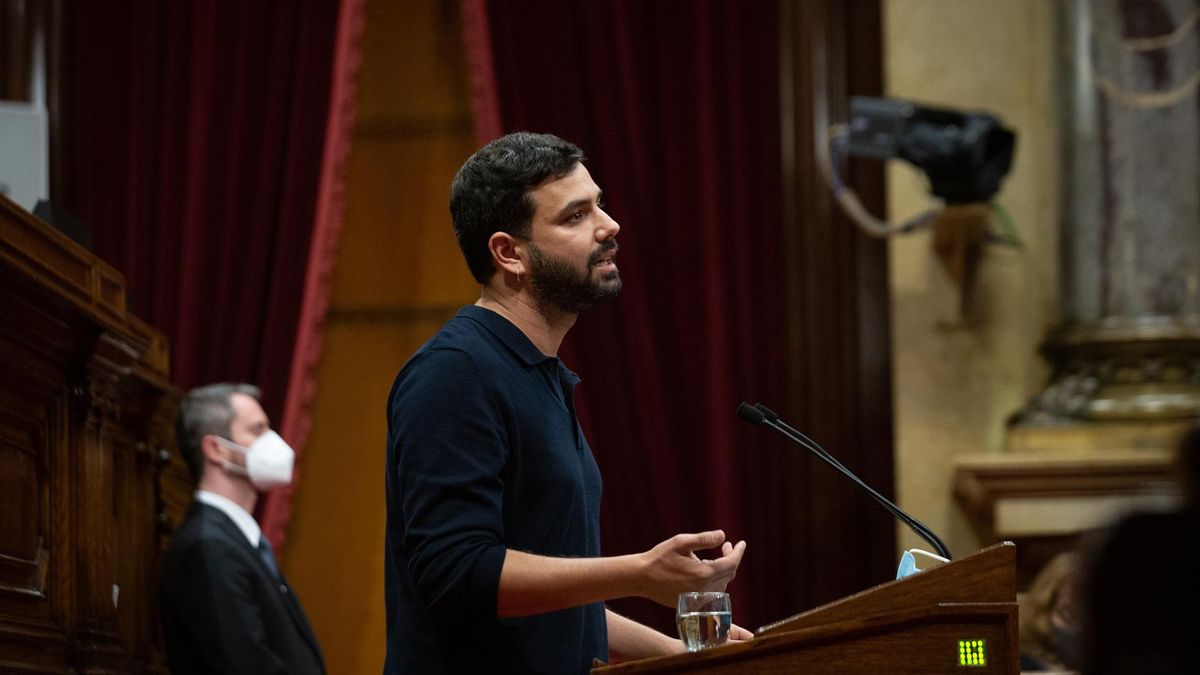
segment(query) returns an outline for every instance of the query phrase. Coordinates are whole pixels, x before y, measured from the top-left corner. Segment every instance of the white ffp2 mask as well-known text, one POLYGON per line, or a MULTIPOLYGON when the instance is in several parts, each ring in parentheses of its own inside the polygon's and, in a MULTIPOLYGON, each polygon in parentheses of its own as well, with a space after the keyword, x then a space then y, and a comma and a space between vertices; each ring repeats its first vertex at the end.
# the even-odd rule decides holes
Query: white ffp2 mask
POLYGON ((248 448, 227 439, 218 437, 219 441, 228 447, 245 455, 245 468, 226 460, 223 466, 228 470, 247 476, 256 489, 264 491, 290 484, 292 477, 295 454, 294 450, 273 430, 268 430, 259 436, 248 448))

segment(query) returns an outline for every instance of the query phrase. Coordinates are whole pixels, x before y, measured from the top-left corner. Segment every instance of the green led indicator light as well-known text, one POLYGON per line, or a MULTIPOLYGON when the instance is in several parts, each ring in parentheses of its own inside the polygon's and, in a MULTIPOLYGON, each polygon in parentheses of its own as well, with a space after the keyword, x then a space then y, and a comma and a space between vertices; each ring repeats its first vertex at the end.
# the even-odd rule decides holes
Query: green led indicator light
POLYGON ((985 640, 958 640, 959 665, 965 667, 981 667, 986 665, 985 640))

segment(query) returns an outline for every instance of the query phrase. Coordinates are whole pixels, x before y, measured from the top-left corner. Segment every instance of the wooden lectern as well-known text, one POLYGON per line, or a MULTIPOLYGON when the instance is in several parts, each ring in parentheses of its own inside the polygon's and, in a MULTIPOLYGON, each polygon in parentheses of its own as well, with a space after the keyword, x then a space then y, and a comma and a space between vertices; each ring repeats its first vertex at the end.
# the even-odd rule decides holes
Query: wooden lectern
POLYGON ((1019 672, 1015 561, 1015 545, 1006 541, 963 558, 896 581, 889 582, 758 629, 756 640, 685 654, 641 660, 593 669, 593 674, 624 673, 960 673, 964 675, 1019 672))

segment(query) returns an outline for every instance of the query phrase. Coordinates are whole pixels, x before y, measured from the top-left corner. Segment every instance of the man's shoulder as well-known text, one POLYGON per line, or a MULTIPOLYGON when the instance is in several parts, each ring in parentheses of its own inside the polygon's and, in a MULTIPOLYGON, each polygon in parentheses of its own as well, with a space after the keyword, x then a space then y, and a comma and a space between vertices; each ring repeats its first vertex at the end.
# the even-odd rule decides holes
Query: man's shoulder
POLYGON ((462 351, 468 353, 476 353, 482 350, 493 350, 500 346, 498 339, 479 319, 474 312, 470 312, 467 308, 461 311, 447 322, 419 351, 462 351))
POLYGON ((448 408, 478 410, 492 407, 497 400, 505 398, 511 387, 521 376, 522 366, 519 358, 505 347, 504 343, 465 310, 450 321, 410 357, 395 376, 387 404, 390 423, 406 420, 420 424, 430 415, 439 415, 448 408))
POLYGON ((469 317, 459 315, 449 322, 413 354, 401 369, 400 377, 416 372, 423 376, 427 375, 460 376, 488 371, 512 358, 507 357, 502 343, 484 327, 469 317))
POLYGON ((240 533, 231 519, 214 507, 196 501, 189 509, 187 516, 173 534, 169 552, 176 557, 201 554, 218 550, 237 550, 241 548, 237 537, 240 533))

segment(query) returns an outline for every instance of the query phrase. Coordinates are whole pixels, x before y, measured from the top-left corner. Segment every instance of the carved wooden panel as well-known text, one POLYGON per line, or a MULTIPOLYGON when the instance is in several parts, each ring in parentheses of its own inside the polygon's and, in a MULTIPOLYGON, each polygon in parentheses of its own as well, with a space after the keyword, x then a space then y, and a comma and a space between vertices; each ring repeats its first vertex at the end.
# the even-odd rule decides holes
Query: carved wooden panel
POLYGON ((67 436, 68 399, 65 386, 66 370, 63 364, 71 353, 71 327, 25 293, 15 279, 6 276, 0 299, 0 399, 0 664, 14 669, 34 663, 53 671, 69 668, 70 629, 65 619, 71 581, 65 516, 67 484, 58 477, 64 459, 58 451, 67 436))
POLYGON ((20 402, 0 391, 0 590, 7 593, 44 598, 46 562, 44 553, 46 546, 45 535, 49 531, 45 419, 23 419, 13 414, 20 402))
MULTIPOLYGON (((157 610, 157 572, 163 548, 160 532, 164 502, 159 484, 162 455, 172 452, 171 423, 180 395, 166 380, 167 352, 163 337, 125 312, 122 275, 0 196, 0 672, 165 672, 157 610)), ((176 484, 172 492, 187 491, 176 484)))

